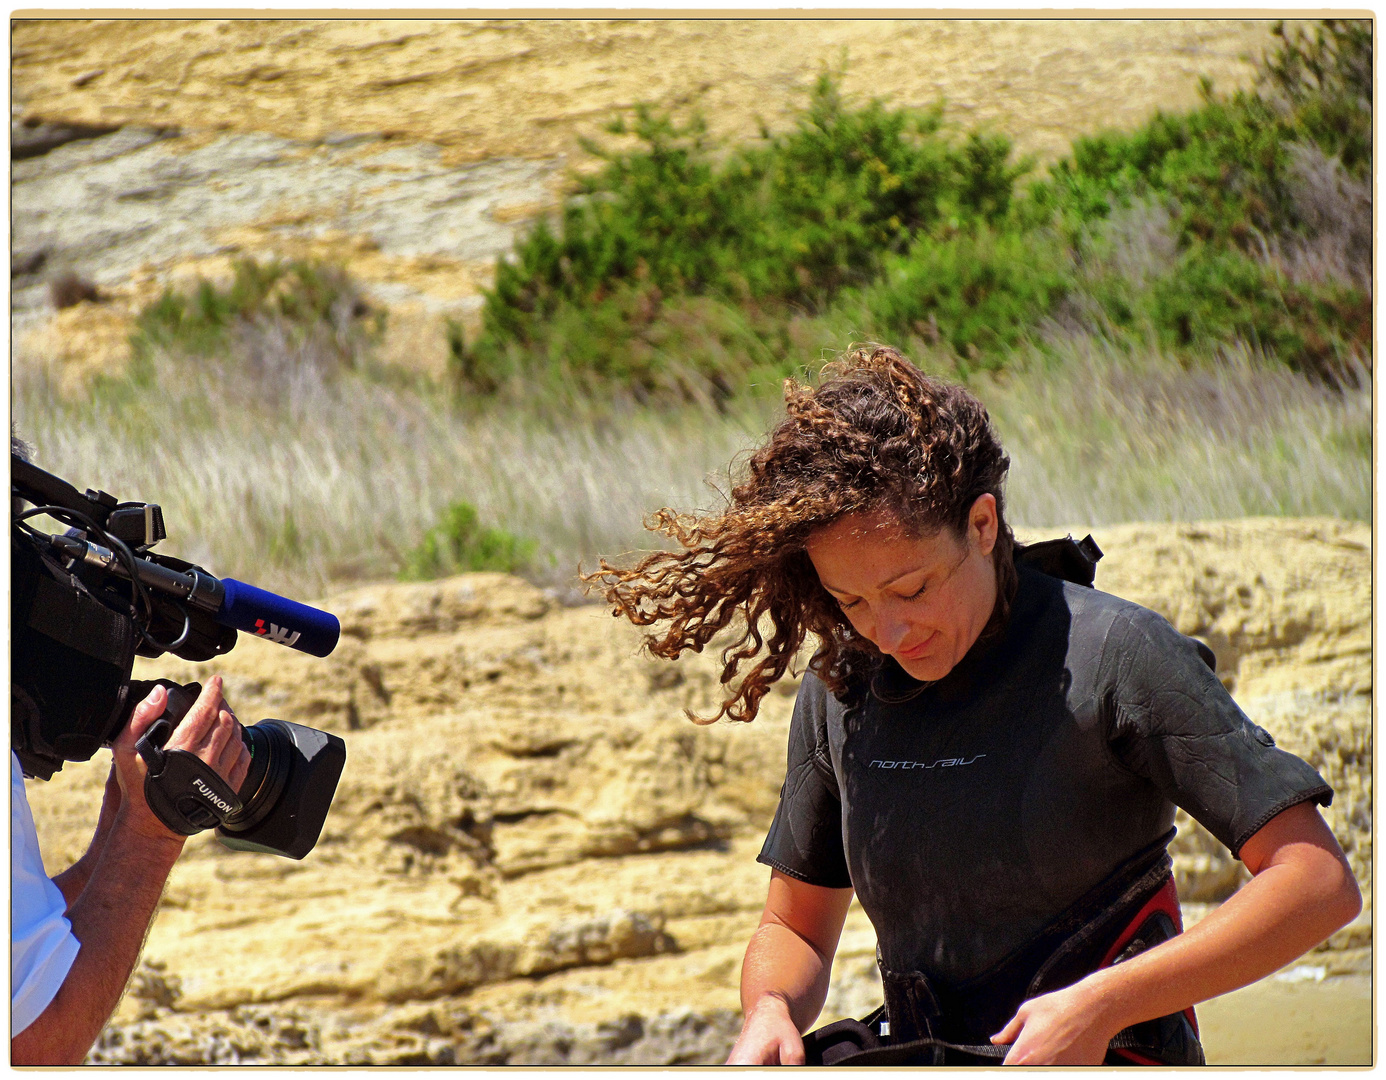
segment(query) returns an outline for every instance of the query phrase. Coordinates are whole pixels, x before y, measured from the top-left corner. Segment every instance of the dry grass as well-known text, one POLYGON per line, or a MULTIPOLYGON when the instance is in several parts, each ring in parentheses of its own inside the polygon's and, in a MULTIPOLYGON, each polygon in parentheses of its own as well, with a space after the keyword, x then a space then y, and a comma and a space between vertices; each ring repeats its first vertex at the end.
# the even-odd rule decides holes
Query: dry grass
MULTIPOLYGON (((35 445, 36 462, 76 483, 163 504, 171 535, 163 548, 223 574, 309 598, 342 581, 390 576, 447 504, 460 499, 474 503, 484 522, 538 540, 541 564, 532 576, 573 596, 576 563, 653 544, 641 518, 656 507, 711 508, 721 500, 708 479, 725 488, 728 461, 757 441, 779 413, 777 402, 762 401, 731 415, 697 409, 545 423, 520 411, 459 414, 434 391, 304 364, 267 395, 247 371, 162 357, 147 385, 117 384, 80 403, 63 404, 42 376, 21 365, 14 389, 15 430, 35 445)), ((1366 520, 1370 507, 1370 389, 1331 391, 1237 350, 1215 367, 1187 370, 1156 353, 1131 357, 1097 339, 1076 336, 1010 371, 973 384, 995 417, 1014 464, 1008 493, 1014 520, 1020 525, 1321 514, 1366 520)))
POLYGON ((1357 387, 1339 391, 1311 382, 1281 366, 1260 361, 1244 346, 1225 350, 1212 365, 1187 368, 1153 351, 1131 355, 1098 338, 1077 337, 1051 344, 1059 356, 1045 361, 1037 357, 1018 370, 981 381, 974 388, 990 409, 1013 462, 1007 491, 1015 521, 1034 527, 1070 522, 1101 524, 1142 521, 1325 515, 1367 521, 1371 507, 1371 401, 1369 376, 1359 370, 1357 387))
POLYGON ((1288 147, 1291 157, 1291 192, 1296 212, 1303 224, 1305 236, 1274 238, 1268 243, 1268 254, 1295 283, 1321 284, 1332 281, 1346 282, 1365 290, 1371 289, 1373 229, 1371 182, 1351 178, 1337 158, 1329 158, 1314 144, 1296 143, 1288 147))
POLYGON ((42 377, 21 378, 15 387, 16 430, 35 445, 35 462, 77 484, 163 504, 170 535, 162 549, 205 565, 211 572, 305 595, 319 594, 330 582, 390 576, 448 503, 463 499, 478 507, 482 521, 540 541, 541 564, 535 575, 546 584, 571 583, 576 563, 642 543, 641 516, 666 502, 683 507, 708 506, 715 497, 703 481, 753 440, 763 421, 690 412, 678 415, 635 414, 616 422, 551 426, 517 412, 468 416, 449 409, 441 395, 349 375, 331 380, 306 367, 276 395, 254 395, 240 379, 160 358, 155 385, 136 393, 62 406, 42 377))

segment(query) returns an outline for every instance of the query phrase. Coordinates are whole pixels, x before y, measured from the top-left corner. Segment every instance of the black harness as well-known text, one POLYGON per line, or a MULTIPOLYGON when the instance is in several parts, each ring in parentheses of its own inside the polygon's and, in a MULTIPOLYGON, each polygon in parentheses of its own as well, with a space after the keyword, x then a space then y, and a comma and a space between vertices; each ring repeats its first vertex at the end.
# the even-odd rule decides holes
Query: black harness
MULTIPOLYGON (((804 1042, 808 1065, 959 1065, 1000 1063, 1010 1046, 990 1044, 990 1035, 1004 1027, 1023 1001, 1070 986, 1091 972, 1128 959, 1180 933, 1182 924, 1166 846, 1169 835, 1132 859, 1025 946, 982 975, 957 986, 945 986, 919 972, 894 973, 880 963, 885 1004, 864 1018, 842 1020, 806 1034, 804 1042)), ((1203 1065, 1205 1061, 1192 1008, 1125 1028, 1110 1041, 1105 1064, 1203 1065)))

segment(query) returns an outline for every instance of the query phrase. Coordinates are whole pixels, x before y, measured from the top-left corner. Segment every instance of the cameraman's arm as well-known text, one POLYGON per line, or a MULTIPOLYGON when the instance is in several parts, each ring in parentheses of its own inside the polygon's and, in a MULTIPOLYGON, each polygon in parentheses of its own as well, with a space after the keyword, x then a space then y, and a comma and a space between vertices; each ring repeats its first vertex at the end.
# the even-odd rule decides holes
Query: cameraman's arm
MULTIPOLYGON (((148 808, 143 793, 145 766, 135 749, 135 742, 164 711, 167 692, 159 686, 138 708, 112 748, 120 798, 111 820, 109 832, 90 866, 89 877, 79 895, 70 901, 67 916, 81 948, 57 994, 36 1020, 11 1040, 12 1063, 22 1065, 81 1063, 117 1005, 136 962, 166 880, 183 847, 185 838, 167 829, 148 808)), ((214 676, 168 741, 168 747, 189 750, 215 768, 236 790, 243 783, 249 764, 249 753, 240 737, 239 725, 221 700, 222 679, 214 676)))
POLYGON ((51 879, 60 890, 69 909, 86 886, 109 837, 121 800, 119 782, 114 764, 107 779, 96 831, 87 850, 79 860, 66 870, 51 879))
POLYGON ((171 833, 158 840, 130 832, 126 823, 118 820, 85 888, 67 910, 73 934, 82 945, 58 993, 36 1020, 11 1040, 11 1058, 14 1065, 74 1065, 82 1062, 118 1003, 138 957, 150 921, 168 875, 183 846, 183 839, 171 833))

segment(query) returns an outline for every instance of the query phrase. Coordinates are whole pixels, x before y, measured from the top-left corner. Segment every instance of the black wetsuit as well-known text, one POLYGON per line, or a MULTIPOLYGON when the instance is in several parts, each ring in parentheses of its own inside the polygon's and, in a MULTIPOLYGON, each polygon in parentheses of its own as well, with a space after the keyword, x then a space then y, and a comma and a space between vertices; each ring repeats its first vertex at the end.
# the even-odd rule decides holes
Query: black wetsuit
POLYGON ((1154 612, 1107 594, 1022 567, 1009 621, 991 646, 977 645, 949 675, 934 684, 919 683, 888 659, 843 704, 811 673, 802 682, 791 727, 787 775, 760 861, 813 885, 854 888, 877 932, 882 966, 896 972, 919 971, 943 988, 974 980, 1016 953, 1138 853, 1168 842, 1177 804, 1234 852, 1275 814, 1302 801, 1331 802, 1332 790, 1310 765, 1281 749, 1242 713, 1190 641, 1154 612))

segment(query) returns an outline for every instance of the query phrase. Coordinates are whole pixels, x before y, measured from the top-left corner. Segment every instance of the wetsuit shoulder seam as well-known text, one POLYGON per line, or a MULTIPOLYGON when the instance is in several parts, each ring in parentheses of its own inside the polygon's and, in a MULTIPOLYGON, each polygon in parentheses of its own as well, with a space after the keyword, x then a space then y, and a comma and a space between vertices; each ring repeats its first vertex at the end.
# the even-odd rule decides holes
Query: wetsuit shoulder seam
POLYGON ((1122 642, 1126 641, 1134 624, 1132 611, 1123 605, 1118 608, 1104 637, 1098 664, 1099 683, 1106 679, 1108 683, 1109 712, 1102 742, 1104 754, 1112 765, 1127 776, 1148 779, 1124 761, 1112 745, 1112 741, 1119 733, 1119 721, 1125 717, 1125 711, 1121 702, 1119 661, 1114 661, 1119 668, 1108 676, 1108 653, 1114 638, 1119 636, 1122 642), (1118 632, 1119 621, 1122 625, 1118 632))

